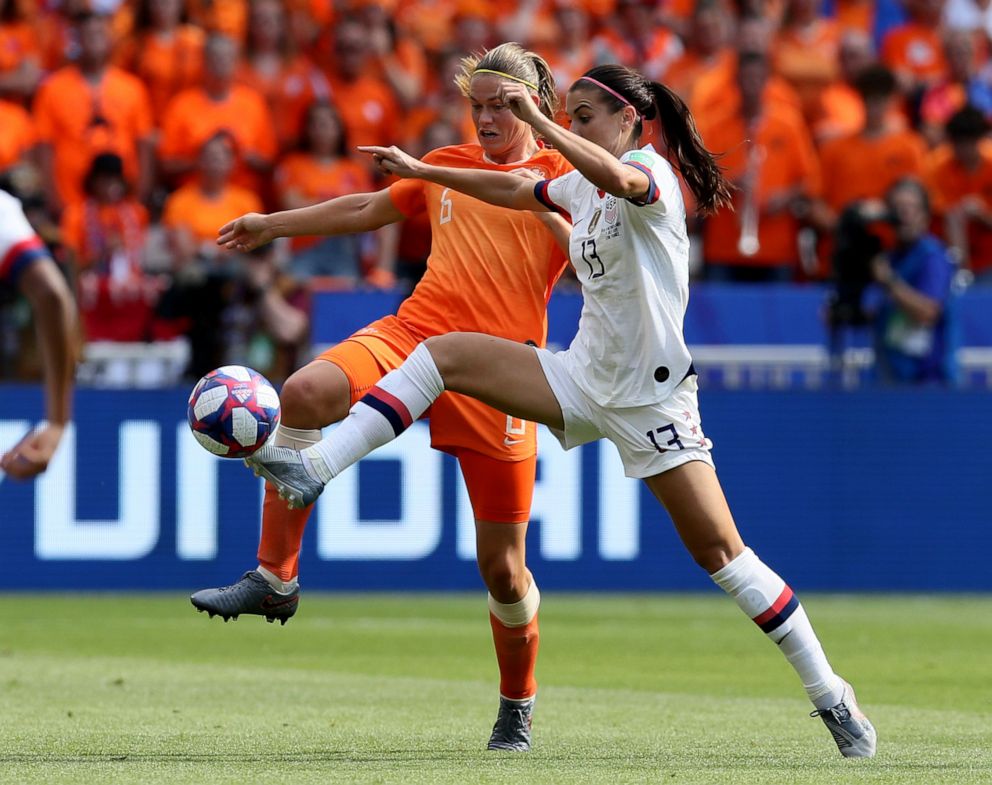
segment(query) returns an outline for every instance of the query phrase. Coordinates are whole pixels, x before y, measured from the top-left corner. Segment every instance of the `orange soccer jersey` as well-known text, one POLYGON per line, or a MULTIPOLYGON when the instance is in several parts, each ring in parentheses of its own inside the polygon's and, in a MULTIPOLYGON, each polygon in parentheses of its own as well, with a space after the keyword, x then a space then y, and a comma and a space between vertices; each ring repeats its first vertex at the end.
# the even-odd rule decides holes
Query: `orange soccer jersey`
POLYGON ((889 187, 902 177, 922 175, 926 147, 921 137, 910 131, 898 131, 871 139, 860 134, 834 140, 825 144, 821 151, 821 164, 824 200, 834 211, 841 211, 853 201, 870 198, 882 198, 889 187))
POLYGON ((252 191, 233 185, 227 186, 220 195, 212 199, 204 195, 196 183, 191 183, 178 189, 169 196, 165 203, 162 222, 167 227, 174 228, 182 226, 186 228, 198 243, 211 243, 217 238, 217 229, 229 221, 247 212, 258 212, 262 210, 261 202, 252 191))
POLYGON ((35 137, 34 128, 29 114, 19 105, 9 102, 0 100, 0 172, 18 163, 27 155, 34 143, 35 137))
MULTIPOLYGON (((545 225, 532 213, 507 211, 434 184, 418 180, 403 180, 390 186, 391 199, 400 211, 409 216, 426 209, 430 217, 433 242, 427 271, 412 296, 405 301, 396 315, 426 336, 455 331, 479 331, 522 342, 529 340, 543 346, 546 336, 546 306, 551 290, 564 268, 566 258, 545 225)), ((510 172, 526 168, 549 180, 566 172, 570 167, 558 152, 544 149, 525 162, 499 165, 487 161, 479 145, 462 145, 436 149, 423 159, 434 165, 510 172)))
MULTIPOLYGON (((957 207, 967 198, 977 198, 987 210, 992 203, 992 149, 985 147, 981 149, 981 164, 973 171, 968 171, 955 158, 949 145, 938 148, 928 161, 928 184, 933 204, 933 212, 942 222, 947 212, 957 207)), ((969 252, 971 269, 976 272, 984 272, 992 268, 992 230, 979 220, 970 220, 967 225, 969 252)))

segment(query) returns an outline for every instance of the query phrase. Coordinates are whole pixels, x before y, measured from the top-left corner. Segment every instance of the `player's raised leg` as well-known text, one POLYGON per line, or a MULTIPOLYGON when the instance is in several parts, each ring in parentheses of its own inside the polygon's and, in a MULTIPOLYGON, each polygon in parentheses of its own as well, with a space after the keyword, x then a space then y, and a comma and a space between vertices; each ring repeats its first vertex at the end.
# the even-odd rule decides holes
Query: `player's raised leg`
POLYGON ((527 568, 525 542, 536 471, 536 455, 521 461, 502 461, 468 450, 460 450, 458 456, 476 519, 476 545, 479 570, 489 592, 488 610, 500 675, 498 715, 487 747, 492 750, 528 751, 531 746, 531 721, 537 689, 535 672, 539 643, 538 613, 540 594, 533 576, 527 568))
MULTIPOLYGON (((303 534, 313 507, 290 509, 279 499, 277 490, 271 482, 266 482, 257 568, 245 573, 239 581, 229 586, 201 590, 192 595, 191 602, 199 610, 228 619, 244 614, 262 615, 271 622, 277 619, 283 624, 296 612, 299 601, 298 563, 303 534)), ((281 393, 283 421, 273 440, 274 444, 295 453, 320 441, 322 424, 333 422, 345 415, 350 398, 350 382, 340 367, 319 359, 299 370, 288 379, 281 393)))
POLYGON ((858 707, 851 687, 833 671, 803 608, 789 586, 743 544, 713 467, 701 461, 692 461, 645 480, 648 486, 669 512, 683 542, 696 562, 707 571, 716 583, 735 599, 738 605, 779 649, 797 672, 810 699, 816 708, 812 715, 822 717, 844 757, 873 757, 876 747, 876 734, 872 725, 858 707))

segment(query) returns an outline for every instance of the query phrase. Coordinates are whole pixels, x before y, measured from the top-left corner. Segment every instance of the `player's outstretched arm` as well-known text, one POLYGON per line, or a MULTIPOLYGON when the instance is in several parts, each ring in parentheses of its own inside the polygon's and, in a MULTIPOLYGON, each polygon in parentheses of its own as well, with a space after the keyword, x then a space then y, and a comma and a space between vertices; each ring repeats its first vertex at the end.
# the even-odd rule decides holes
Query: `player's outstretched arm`
POLYGON ((315 235, 326 236, 367 232, 401 220, 405 217, 394 205, 387 189, 377 192, 348 195, 336 198, 311 206, 268 214, 248 213, 219 228, 217 244, 232 250, 250 251, 280 237, 315 235))
POLYGON ((30 479, 46 469, 58 446, 65 426, 71 415, 71 402, 76 354, 76 309, 72 295, 63 276, 51 259, 40 259, 29 265, 20 278, 20 289, 32 307, 42 353, 46 401, 46 423, 31 432, 0 458, 0 469, 16 479, 30 479))
POLYGON ((419 161, 396 147, 360 146, 360 151, 370 154, 381 171, 401 177, 426 180, 498 206, 530 211, 549 211, 535 196, 533 182, 512 173, 435 166, 419 161))

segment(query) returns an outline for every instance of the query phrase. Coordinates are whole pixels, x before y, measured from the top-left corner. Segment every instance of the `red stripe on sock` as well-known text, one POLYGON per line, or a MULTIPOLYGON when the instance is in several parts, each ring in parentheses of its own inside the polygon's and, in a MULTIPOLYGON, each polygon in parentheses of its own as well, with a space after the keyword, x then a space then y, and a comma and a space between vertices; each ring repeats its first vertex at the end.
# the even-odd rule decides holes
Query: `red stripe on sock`
POLYGON ((787 584, 781 593, 769 609, 765 611, 758 616, 753 618, 753 621, 760 626, 780 613, 783 609, 793 597, 793 592, 787 584))
POLYGON ((396 411, 403 423, 404 428, 408 428, 412 424, 413 419, 406 405, 397 397, 377 386, 373 386, 367 394, 372 396, 396 411))

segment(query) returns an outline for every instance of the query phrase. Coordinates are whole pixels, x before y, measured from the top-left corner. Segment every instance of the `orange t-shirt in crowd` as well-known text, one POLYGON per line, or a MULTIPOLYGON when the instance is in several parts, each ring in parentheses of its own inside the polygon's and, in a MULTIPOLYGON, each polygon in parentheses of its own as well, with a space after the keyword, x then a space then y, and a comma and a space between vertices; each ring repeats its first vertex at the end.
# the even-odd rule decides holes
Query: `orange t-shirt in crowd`
POLYGON ((838 0, 836 4, 836 21, 842 30, 852 29, 859 30, 867 34, 871 34, 874 26, 875 8, 876 4, 874 0, 838 0))
MULTIPOLYGON (((367 168, 349 158, 340 158, 329 161, 323 161, 307 153, 289 153, 281 162, 275 171, 275 188, 279 198, 291 191, 306 199, 309 203, 314 204, 344 195, 371 191, 374 186, 367 168)), ((321 239, 317 237, 297 237, 292 239, 292 249, 296 252, 316 244, 321 239)))
MULTIPOLYGON (((552 288, 566 266, 566 258, 549 229, 533 213, 497 207, 433 183, 412 179, 397 182, 388 187, 393 203, 404 215, 411 216, 426 210, 430 218, 432 246, 426 272, 411 296, 400 306, 397 316, 420 334, 427 336, 456 331, 478 331, 522 342, 529 340, 543 346, 547 335, 546 307, 552 288)), ((556 178, 570 170, 570 164, 556 151, 543 148, 528 160, 509 164, 489 163, 479 145, 461 145, 441 148, 425 155, 424 160, 433 165, 507 172, 529 169, 544 179, 556 178)))
POLYGON ((39 141, 51 144, 54 149, 55 178, 61 198, 66 203, 82 198, 83 181, 94 156, 103 152, 114 152, 122 158, 128 176, 133 184, 138 176, 137 143, 151 134, 153 126, 147 90, 138 78, 114 66, 107 66, 97 86, 88 81, 76 66, 66 66, 53 74, 39 87, 33 111, 39 141))
POLYGON ((609 51, 615 61, 636 69, 650 79, 661 81, 671 63, 681 56, 684 50, 681 40, 670 29, 659 27, 651 31, 650 39, 637 46, 614 28, 608 26, 595 39, 596 45, 609 51))
POLYGON ((673 62, 666 73, 664 81, 666 85, 680 96, 684 101, 688 102, 694 93, 699 80, 714 71, 725 71, 732 68, 736 58, 732 49, 727 47, 710 57, 704 57, 691 49, 673 62))
POLYGON ((835 81, 839 77, 838 54, 841 28, 832 20, 820 19, 806 30, 784 29, 776 36, 772 51, 772 60, 774 71, 789 82, 799 95, 804 115, 810 121, 815 115, 818 97, 825 86, 835 81))
MULTIPOLYGON (((277 153, 277 142, 270 113, 264 98, 255 90, 244 85, 234 84, 224 100, 215 101, 201 88, 192 88, 179 93, 168 105, 164 114, 159 154, 162 159, 195 161, 203 144, 219 131, 224 130, 230 132, 236 142, 239 155, 251 152, 270 162, 277 153)), ((243 165, 235 176, 235 182, 246 187, 259 187, 258 179, 243 165)))
POLYGON ((278 72, 269 77, 264 76, 244 62, 240 68, 237 77, 239 82, 255 90, 266 99, 275 127, 277 138, 281 149, 288 149, 294 146, 299 140, 307 109, 317 99, 329 100, 331 92, 329 82, 323 73, 306 56, 297 56, 284 63, 278 72))
POLYGON ((390 145, 398 140, 400 133, 399 123, 400 109, 392 91, 385 82, 370 76, 361 76, 352 83, 331 77, 331 98, 341 117, 346 130, 348 143, 352 147, 363 145, 390 145))
MULTIPOLYGON (((740 94, 737 87, 737 56, 732 56, 719 62, 711 69, 700 74, 696 80, 691 94, 687 102, 697 122, 706 115, 720 116, 728 109, 727 96, 740 94)), ((783 78, 773 74, 768 78, 763 94, 763 102, 767 105, 792 108, 799 114, 802 110, 801 100, 793 87, 783 78)))
POLYGON ((18 105, 7 101, 0 100, 0 172, 16 164, 24 158, 35 142, 35 133, 31 118, 27 111, 18 105))
POLYGON ((907 22, 888 31, 883 39, 881 57, 883 63, 897 73, 908 73, 917 81, 934 81, 945 76, 947 69, 939 30, 914 22, 907 22))
MULTIPOLYGON (((987 210, 992 210, 992 147, 986 146, 981 149, 981 163, 975 171, 966 171, 955 158, 949 144, 934 151, 928 161, 927 180, 935 216, 941 223, 946 212, 960 204, 965 196, 978 196, 987 210)), ((968 239, 970 268, 975 272, 983 272, 992 268, 992 229, 976 219, 968 222, 968 239)))
POLYGON ((205 35, 201 29, 192 25, 181 25, 169 38, 164 38, 153 32, 127 39, 115 57, 115 62, 141 78, 148 90, 155 122, 160 124, 168 102, 181 91, 198 85, 201 81, 205 35))
MULTIPOLYGON (((30 59, 41 65, 41 50, 38 37, 32 25, 25 21, 16 21, 0 24, 0 75, 18 69, 25 60, 30 59)), ((12 3, 18 0, 7 0, 12 3)))
POLYGON ((722 155, 719 161, 729 179, 736 180, 743 176, 750 161, 758 170, 757 202, 759 209, 758 235, 759 249, 753 256, 745 257, 739 253, 737 245, 741 230, 743 193, 735 193, 735 211, 724 207, 705 221, 703 252, 707 261, 725 264, 742 264, 762 266, 793 266, 798 257, 797 240, 799 224, 788 209, 771 215, 761 212, 760 207, 777 194, 799 187, 806 196, 818 196, 820 188, 820 166, 806 125, 794 111, 768 107, 755 130, 749 132, 740 113, 734 112, 713 120, 711 125, 700 126, 700 132, 707 148, 722 155), (743 141, 752 138, 754 147, 743 141))
POLYGON ((190 183, 178 189, 167 198, 164 206, 162 220, 163 225, 169 228, 185 227, 198 243, 215 242, 219 228, 229 221, 247 212, 260 212, 262 208, 261 200, 253 192, 235 185, 229 185, 215 198, 211 198, 202 193, 197 183, 190 183))
POLYGON ((194 24, 208 31, 222 33, 239 42, 244 42, 248 24, 248 2, 244 0, 189 0, 188 10, 190 21, 194 24))
POLYGON ((404 0, 397 10, 395 18, 400 29, 411 35, 415 39, 421 42, 428 51, 441 51, 450 42, 452 26, 459 4, 456 0, 404 0))
POLYGON ((911 131, 899 131, 868 139, 860 133, 823 144, 820 157, 823 180, 823 200, 834 210, 839 212, 853 201, 870 198, 882 198, 890 186, 903 177, 922 176, 925 157, 925 143, 919 135, 911 131))

